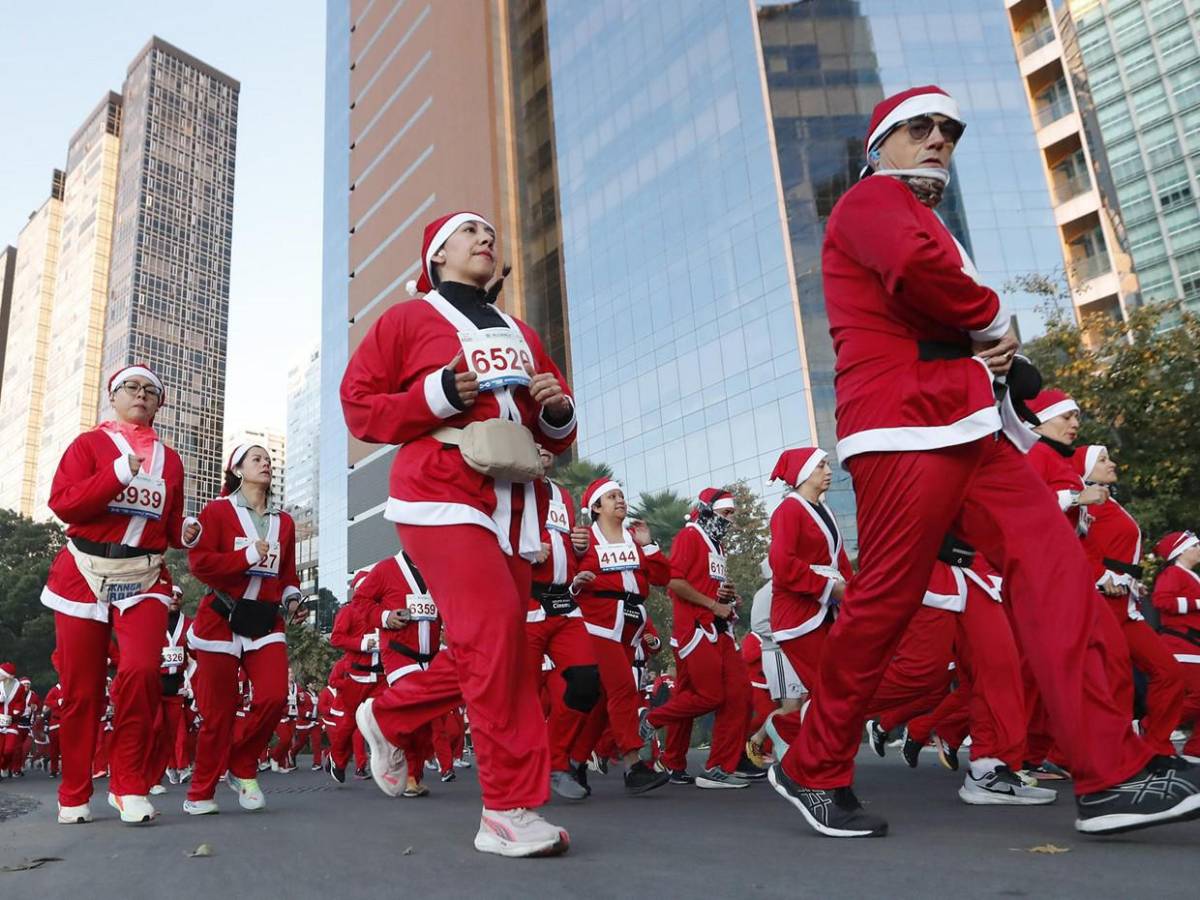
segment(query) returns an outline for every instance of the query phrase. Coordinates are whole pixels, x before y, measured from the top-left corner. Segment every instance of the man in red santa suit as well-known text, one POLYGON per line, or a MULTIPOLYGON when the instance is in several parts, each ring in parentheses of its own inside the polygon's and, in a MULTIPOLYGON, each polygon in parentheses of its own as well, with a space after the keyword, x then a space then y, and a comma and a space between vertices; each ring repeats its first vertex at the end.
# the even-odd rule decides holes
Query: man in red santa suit
MULTIPOLYGON (((359 632, 359 613, 348 603, 337 611, 330 637, 331 645, 343 651, 346 662, 346 672, 340 697, 341 707, 345 713, 331 735, 330 762, 330 776, 340 784, 345 782, 345 771, 349 761, 356 727, 355 716, 361 703, 382 691, 385 685, 383 678, 384 670, 380 658, 380 636, 378 624, 359 632)), ((351 583, 352 598, 373 570, 373 566, 356 572, 351 583)), ((356 757, 356 775, 365 775, 365 759, 356 757)))
POLYGON ((350 360, 340 388, 344 414, 352 435, 367 442, 400 445, 392 467, 386 518, 396 523, 401 545, 418 566, 437 600, 449 646, 428 668, 392 686, 357 715, 365 737, 387 752, 392 779, 407 782, 404 753, 388 748, 383 733, 412 733, 444 711, 445 698, 461 692, 470 713, 484 804, 475 848, 507 856, 553 855, 567 850, 569 836, 533 811, 549 798, 549 749, 534 676, 525 659, 524 615, 530 591, 530 563, 541 551, 539 533, 544 511, 539 511, 533 483, 542 474, 533 437, 556 456, 575 441, 575 409, 562 376, 532 329, 492 305, 503 279, 496 280, 496 230, 478 213, 456 212, 427 225, 421 250, 421 277, 411 289, 424 297, 394 305, 372 326, 350 360))
POLYGON ((68 545, 55 556, 41 599, 54 613, 63 698, 59 732, 63 761, 58 818, 63 824, 90 822, 91 767, 97 740, 97 727, 105 708, 106 668, 114 632, 121 648, 111 695, 115 710, 109 760, 111 775, 109 801, 125 823, 150 823, 157 813, 147 798, 150 786, 145 749, 153 744, 155 716, 160 702, 161 646, 173 590, 162 559, 168 547, 193 547, 202 534, 198 521, 184 517, 183 466, 178 454, 159 440, 151 424, 166 398, 163 382, 149 366, 134 363, 112 374, 107 387, 114 418, 77 437, 65 451, 52 482, 49 507, 67 526, 68 545))
POLYGON ((24 758, 24 738, 19 728, 19 721, 25 714, 29 700, 29 691, 17 676, 15 665, 11 662, 0 663, 0 779, 13 776, 22 769, 24 758))
POLYGON ((61 762, 61 749, 59 739, 59 731, 61 727, 59 719, 62 702, 62 691, 61 684, 57 682, 48 692, 43 702, 43 713, 47 737, 49 742, 47 750, 47 769, 51 778, 58 778, 61 762))
POLYGON ((1200 575, 1195 571, 1200 562, 1200 539, 1191 531, 1177 531, 1165 535, 1155 547, 1155 554, 1167 562, 1154 583, 1152 602, 1160 617, 1162 640, 1179 664, 1186 688, 1185 704, 1181 714, 1181 721, 1192 726, 1192 734, 1182 751, 1190 761, 1200 760, 1200 575))
POLYGON ((301 687, 296 678, 293 669, 289 666, 287 672, 288 681, 285 707, 275 730, 276 744, 268 753, 265 747, 263 751, 272 771, 284 773, 292 773, 296 767, 292 751, 292 747, 296 734, 296 728, 299 720, 301 687))
POLYGON ((298 710, 293 741, 290 753, 293 766, 297 765, 297 759, 307 747, 312 756, 311 771, 321 770, 321 731, 318 714, 317 682, 309 682, 306 686, 302 686, 297 697, 297 706, 298 710))
MULTIPOLYGON (((335 732, 346 715, 342 702, 341 695, 349 662, 345 655, 333 665, 325 685, 318 694, 318 715, 324 737, 328 743, 328 747, 319 761, 327 767, 332 764, 332 746, 335 732)), ((344 768, 342 776, 344 782, 344 768)))
POLYGON ((151 783, 150 794, 160 794, 166 792, 160 782, 168 770, 177 771, 182 738, 184 697, 183 689, 189 661, 186 646, 186 634, 192 620, 182 612, 180 605, 183 598, 183 590, 174 584, 161 651, 160 680, 162 693, 156 717, 154 742, 149 745, 148 776, 151 783))
POLYGON ((910 89, 881 101, 872 115, 865 144, 869 168, 837 204, 828 222, 822 256, 825 301, 836 355, 838 457, 851 473, 858 506, 859 569, 846 592, 839 617, 826 638, 815 692, 796 743, 771 771, 771 781, 817 832, 836 837, 883 836, 887 821, 863 809, 851 787, 864 713, 904 627, 922 601, 944 535, 953 530, 997 566, 1010 590, 1019 634, 1050 715, 1055 737, 1075 776, 1078 830, 1096 834, 1184 819, 1200 809, 1200 773, 1184 762, 1156 755, 1134 733, 1107 686, 1100 616, 1112 617, 1097 603, 1087 558, 1048 488, 1036 478, 1019 450, 1000 431, 1027 448, 1031 440, 1011 401, 1030 395, 1021 372, 1011 372, 1018 340, 996 293, 980 284, 968 255, 933 212, 949 179, 950 156, 963 132, 963 118, 954 100, 936 86, 910 89), (1148 790, 1168 778, 1171 791, 1148 790), (997 406, 997 377, 1003 377, 1002 402, 997 406))
POLYGON ((1184 676, 1179 664, 1144 618, 1137 605, 1141 567, 1141 531, 1137 523, 1111 493, 1117 481, 1117 468, 1104 445, 1090 445, 1076 449, 1072 463, 1086 486, 1100 485, 1110 489, 1108 499, 1087 509, 1093 518, 1082 543, 1092 565, 1096 586, 1102 593, 1124 636, 1132 663, 1147 679, 1146 710, 1140 724, 1144 740, 1160 755, 1174 755, 1176 749, 1169 738, 1180 720, 1185 698, 1184 676))
POLYGON ((694 718, 715 712, 711 745, 705 770, 695 777, 695 786, 707 789, 740 789, 748 786, 747 778, 738 773, 749 728, 751 705, 748 675, 731 630, 737 588, 726 576, 725 540, 735 509, 733 496, 724 489, 708 488, 701 491, 693 517, 676 536, 671 547, 671 578, 667 590, 672 602, 673 633, 670 642, 676 659, 677 683, 669 702, 652 710, 646 720, 655 728, 668 728, 664 763, 673 773, 686 771, 686 756, 694 718))

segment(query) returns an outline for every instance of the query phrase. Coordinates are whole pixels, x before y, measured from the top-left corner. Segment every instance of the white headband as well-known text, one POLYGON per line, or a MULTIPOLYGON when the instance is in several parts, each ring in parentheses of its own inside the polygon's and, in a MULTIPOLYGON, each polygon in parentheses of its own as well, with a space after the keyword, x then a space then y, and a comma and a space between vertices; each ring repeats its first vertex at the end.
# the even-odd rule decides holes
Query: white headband
POLYGON ((732 509, 736 508, 736 501, 731 497, 724 497, 714 502, 712 506, 714 511, 728 509, 732 509))
POLYGON ((1107 448, 1103 445, 1089 445, 1085 452, 1085 470, 1082 477, 1086 480, 1092 473, 1094 468, 1098 461, 1099 457, 1102 452, 1107 452, 1107 448))
POLYGON ((239 464, 251 448, 259 445, 251 443, 240 444, 235 447, 231 453, 227 465, 227 469, 231 471, 239 464))
POLYGON ((1039 412, 1035 412, 1040 424, 1044 424, 1051 419, 1056 417, 1073 411, 1078 412, 1079 408, 1075 401, 1071 398, 1067 398, 1051 405, 1044 410, 1039 412))
POLYGON ((141 376, 159 389, 160 393, 165 392, 164 385, 158 376, 150 369, 142 365, 134 364, 121 369, 110 378, 109 385, 110 393, 121 382, 132 376, 141 376))
POLYGON ((1200 544, 1200 539, 1194 534, 1189 532, 1185 532, 1183 539, 1174 547, 1168 556, 1168 561, 1172 561, 1189 549, 1200 544))
POLYGON ((589 511, 596 500, 600 498, 605 494, 611 491, 618 490, 623 491, 621 484, 614 480, 610 480, 603 483, 589 494, 585 499, 585 509, 589 511))
POLYGON ((484 217, 472 212, 463 212, 455 215, 450 218, 439 228, 430 244, 424 261, 425 269, 432 282, 432 257, 439 251, 454 232, 463 225, 469 222, 479 222, 495 232, 495 228, 484 217))

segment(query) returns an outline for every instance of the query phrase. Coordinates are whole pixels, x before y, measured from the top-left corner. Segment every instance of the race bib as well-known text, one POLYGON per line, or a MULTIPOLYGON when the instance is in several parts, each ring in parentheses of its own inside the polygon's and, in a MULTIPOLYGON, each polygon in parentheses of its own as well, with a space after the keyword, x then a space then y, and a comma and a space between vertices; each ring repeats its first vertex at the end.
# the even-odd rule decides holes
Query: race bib
POLYGON ((165 506, 166 488, 164 479, 151 476, 140 471, 114 500, 110 501, 107 508, 112 512, 155 520, 160 519, 165 506))
POLYGON ((0 728, 4 728, 8 727, 12 725, 13 720, 12 716, 4 714, 0 714, 0 728))
POLYGON ((636 546, 633 542, 623 544, 616 544, 598 545, 596 549, 601 571, 606 572, 634 571, 640 567, 640 561, 636 546))
POLYGON ((708 573, 710 578, 719 582, 724 582, 726 579, 726 560, 724 556, 720 554, 710 552, 708 559, 708 573))
MULTIPOLYGON (((267 555, 245 571, 246 573, 253 576, 274 578, 279 576, 280 558, 280 546, 278 542, 269 542, 267 555)), ((240 551, 257 542, 249 538, 239 537, 234 540, 234 549, 240 551)))
POLYGON ((430 594, 407 594, 406 605, 412 621, 435 621, 438 616, 438 609, 434 600, 430 594))
POLYGON ((559 532, 565 535, 570 533, 570 525, 566 505, 560 501, 551 499, 546 521, 546 526, 548 530, 559 532))
POLYGON ((298 716, 298 706, 295 704, 289 704, 288 709, 288 715, 292 717, 298 716))
POLYGON ((185 658, 185 651, 182 646, 162 647, 162 664, 165 666, 180 666, 184 664, 185 658))
POLYGON ((533 358, 528 346, 519 330, 506 327, 493 327, 470 332, 458 332, 468 368, 478 376, 480 392, 514 385, 527 386, 531 379, 525 367, 533 368, 533 358))

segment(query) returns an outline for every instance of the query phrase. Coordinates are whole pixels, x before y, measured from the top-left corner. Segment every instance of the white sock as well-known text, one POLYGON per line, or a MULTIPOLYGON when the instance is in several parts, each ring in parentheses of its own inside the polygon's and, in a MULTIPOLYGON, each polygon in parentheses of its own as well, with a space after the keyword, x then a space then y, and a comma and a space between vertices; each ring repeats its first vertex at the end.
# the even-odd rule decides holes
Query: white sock
POLYGON ((977 779, 981 778, 985 775, 993 771, 999 766, 1004 765, 1003 761, 997 758, 970 759, 971 776, 977 779))

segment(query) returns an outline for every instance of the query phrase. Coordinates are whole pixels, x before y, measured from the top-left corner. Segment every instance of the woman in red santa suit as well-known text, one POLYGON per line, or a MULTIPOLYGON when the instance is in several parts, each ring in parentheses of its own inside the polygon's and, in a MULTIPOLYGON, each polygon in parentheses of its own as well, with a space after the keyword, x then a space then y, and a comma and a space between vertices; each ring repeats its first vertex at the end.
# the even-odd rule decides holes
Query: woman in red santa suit
POLYGON ((1099 485, 1109 489, 1108 500, 1088 507, 1092 520, 1082 543, 1092 565, 1097 587, 1102 593, 1124 636, 1132 663, 1147 678, 1146 712, 1141 721, 1143 739, 1160 755, 1174 755, 1176 749, 1169 738, 1180 719, 1185 697, 1183 672, 1160 638, 1145 621, 1137 605, 1141 574, 1141 532, 1137 522, 1111 494, 1118 478, 1116 465, 1102 444, 1077 448, 1073 456, 1074 467, 1086 486, 1099 485))
POLYGON ((30 692, 17 676, 14 664, 10 662, 0 663, 0 780, 16 775, 23 768, 24 754, 24 737, 19 730, 19 720, 25 716, 30 699, 30 692))
POLYGON ((426 670, 407 677, 361 707, 357 716, 362 733, 386 754, 390 779, 406 784, 405 758, 382 735, 413 732, 445 711, 444 700, 461 692, 465 699, 476 745, 484 807, 475 840, 477 850, 518 857, 562 853, 570 844, 566 831, 543 820, 534 810, 549 798, 549 752, 535 676, 525 660, 524 616, 530 591, 530 562, 540 554, 540 511, 533 482, 543 474, 533 437, 556 456, 573 444, 576 431, 574 407, 561 375, 533 329, 492 305, 502 283, 496 279, 495 229, 479 214, 459 211, 427 225, 421 250, 422 273, 411 289, 424 297, 392 306, 374 324, 352 356, 341 385, 342 408, 351 434, 367 442, 401 445, 392 467, 386 517, 396 523, 401 545, 418 566, 439 606, 449 647, 426 670))
POLYGON ((1114 702, 1103 671, 1107 646, 1096 634, 1112 618, 1097 602, 1085 553, 1047 488, 1033 475, 1021 453, 1032 441, 1013 407, 1031 392, 1013 358, 1019 342, 996 293, 980 283, 969 257, 934 212, 948 181, 951 155, 964 131, 963 118, 953 98, 931 85, 901 92, 877 104, 867 131, 865 176, 839 200, 828 221, 822 255, 824 295, 836 356, 838 457, 851 473, 857 502, 860 566, 843 599, 839 618, 826 637, 815 692, 797 741, 790 747, 788 772, 772 767, 771 782, 817 832, 841 838, 886 834, 886 820, 864 810, 851 789, 864 713, 905 625, 921 604, 943 536, 953 530, 998 566, 1011 592, 1018 632, 1076 782, 1078 830, 1095 833, 1141 827, 1184 819, 1200 807, 1200 773, 1184 763, 1156 755, 1130 730, 1128 712, 1114 702), (1180 790, 1168 797, 1138 788, 1168 777, 1178 780, 1180 790))
POLYGON ((297 617, 301 600, 295 564, 294 524, 291 516, 270 506, 271 459, 265 447, 248 444, 234 447, 227 461, 222 495, 208 502, 200 514, 204 532, 199 544, 188 553, 191 572, 211 589, 201 602, 187 640, 198 662, 192 683, 202 722, 197 742, 194 772, 183 811, 194 816, 218 812, 214 794, 224 772, 243 809, 262 810, 266 801, 256 779, 258 762, 287 706, 289 672, 284 621, 297 617), (235 715, 241 703, 238 682, 239 666, 249 678, 251 702, 239 735, 235 737, 235 715))
MULTIPOLYGON (((355 717, 359 707, 366 698, 378 695, 385 686, 383 666, 380 659, 380 636, 377 622, 360 628, 361 618, 357 609, 351 602, 337 611, 330 637, 330 645, 343 651, 343 658, 346 662, 346 673, 341 694, 341 706, 345 713, 330 736, 330 775, 338 784, 345 783, 345 772, 353 748, 356 758, 356 778, 365 776, 365 756, 358 756, 358 747, 354 739, 357 730, 355 717)), ((360 586, 379 565, 356 572, 351 581, 351 599, 356 596, 360 586)), ((380 572, 370 590, 374 594, 381 590, 384 573, 380 572)))
POLYGON ((184 517, 183 466, 178 454, 159 440, 151 424, 167 397, 162 381, 147 365, 134 364, 115 372, 107 385, 114 418, 77 437, 66 450, 53 478, 49 508, 67 525, 68 544, 54 559, 41 600, 54 611, 62 697, 59 735, 63 761, 59 800, 60 823, 90 822, 91 767, 97 741, 97 726, 106 708, 105 688, 110 644, 114 633, 121 648, 111 695, 115 709, 110 754, 110 802, 125 823, 151 822, 157 813, 147 798, 150 785, 145 764, 146 748, 153 744, 155 715, 160 701, 161 648, 173 589, 162 559, 168 547, 192 546, 201 535, 198 521, 184 517))
POLYGON ((1183 754, 1191 761, 1200 760, 1200 575, 1195 571, 1200 562, 1200 539, 1192 531, 1168 533, 1155 547, 1155 554, 1167 562, 1154 583, 1152 602, 1160 617, 1160 632, 1162 641, 1178 663, 1187 689, 1181 721, 1192 726, 1192 736, 1183 748, 1183 754))
MULTIPOLYGON (((583 494, 583 504, 593 518, 588 549, 580 561, 574 585, 599 668, 605 703, 597 705, 583 734, 597 736, 596 720, 606 714, 626 769, 624 777, 626 792, 634 796, 661 787, 669 781, 669 774, 656 771, 638 756, 653 736, 653 730, 639 711, 640 693, 631 671, 635 645, 640 639, 646 620, 645 604, 651 584, 665 586, 671 577, 670 564, 653 541, 645 523, 626 524, 627 506, 622 486, 609 477, 595 480, 583 494)), ((581 768, 585 759, 579 740, 573 754, 576 771, 581 768)))

